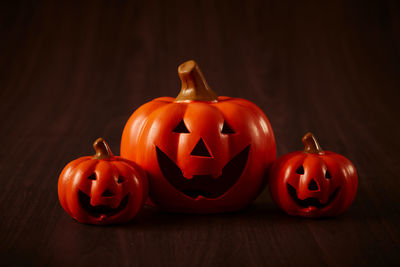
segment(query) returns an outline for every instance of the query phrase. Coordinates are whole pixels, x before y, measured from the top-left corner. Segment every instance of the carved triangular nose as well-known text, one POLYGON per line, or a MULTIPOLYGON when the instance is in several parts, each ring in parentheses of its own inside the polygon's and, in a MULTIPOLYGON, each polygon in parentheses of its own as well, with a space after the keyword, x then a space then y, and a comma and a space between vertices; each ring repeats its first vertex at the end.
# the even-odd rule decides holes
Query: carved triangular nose
POLYGON ((199 141, 196 145, 192 151, 191 154, 193 156, 211 157, 211 156, 202 138, 201 137, 199 141))
POLYGON ((104 197, 110 197, 115 195, 110 191, 108 189, 104 191, 101 196, 104 197))
POLYGON ((319 190, 319 187, 317 183, 314 179, 312 179, 309 184, 308 187, 308 188, 310 191, 314 191, 319 190))

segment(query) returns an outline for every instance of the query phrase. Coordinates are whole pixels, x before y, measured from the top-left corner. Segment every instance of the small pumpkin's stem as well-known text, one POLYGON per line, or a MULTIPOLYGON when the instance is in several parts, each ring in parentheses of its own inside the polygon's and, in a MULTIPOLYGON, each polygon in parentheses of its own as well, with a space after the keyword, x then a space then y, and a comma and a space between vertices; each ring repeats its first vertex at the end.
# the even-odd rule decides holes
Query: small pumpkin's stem
POLYGON ((102 138, 98 138, 93 144, 93 148, 94 148, 96 152, 94 156, 93 155, 93 159, 106 159, 112 157, 113 155, 106 141, 102 138))
POLYGON ((178 73, 182 84, 180 94, 176 97, 175 102, 196 101, 217 101, 217 96, 211 89, 207 83, 202 72, 195 61, 191 60, 183 63, 178 67, 178 73))
POLYGON ((310 132, 307 132, 302 139, 302 143, 303 142, 305 147, 304 150, 305 153, 309 153, 320 154, 324 152, 318 142, 314 135, 310 132))

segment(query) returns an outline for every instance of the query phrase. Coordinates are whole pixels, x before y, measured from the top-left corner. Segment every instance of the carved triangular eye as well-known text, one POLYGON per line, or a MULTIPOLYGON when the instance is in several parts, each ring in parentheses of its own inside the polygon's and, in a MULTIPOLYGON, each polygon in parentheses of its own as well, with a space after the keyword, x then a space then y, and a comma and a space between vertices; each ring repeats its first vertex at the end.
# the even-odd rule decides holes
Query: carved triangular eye
POLYGON ((329 171, 327 170, 326 169, 325 178, 330 179, 331 179, 331 175, 329 171))
POLYGON ((183 120, 183 118, 178 125, 174 128, 173 132, 180 133, 190 133, 185 124, 183 120))
POLYGON ((226 123, 228 122, 224 122, 224 123, 221 133, 226 134, 234 134, 235 132, 233 130, 229 125, 229 124, 226 123))
POLYGON ((121 183, 125 181, 125 180, 126 179, 121 176, 119 176, 117 180, 117 183, 121 183))
POLYGON ((296 173, 301 175, 304 174, 304 169, 302 165, 296 170, 296 173))

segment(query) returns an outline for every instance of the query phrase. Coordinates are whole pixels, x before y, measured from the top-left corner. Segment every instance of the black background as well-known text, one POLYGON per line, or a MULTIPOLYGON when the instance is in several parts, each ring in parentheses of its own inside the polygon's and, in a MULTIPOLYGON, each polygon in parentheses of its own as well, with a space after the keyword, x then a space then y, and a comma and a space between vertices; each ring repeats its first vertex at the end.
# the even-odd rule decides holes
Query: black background
POLYGON ((399 199, 400 177, 399 144, 400 34, 400 9, 398 1, 187 1, 50 1, 0 2, 0 116, 1 120, 0 189, 0 264, 90 265, 194 265, 198 266, 241 265, 339 265, 398 264, 400 220, 399 199), (158 96, 176 96, 179 90, 177 66, 188 59, 195 59, 202 69, 210 85, 218 94, 246 98, 260 106, 269 118, 276 136, 278 155, 302 149, 301 138, 306 131, 314 131, 323 148, 343 154, 352 160, 359 172, 359 189, 355 201, 346 213, 335 218, 320 220, 301 219, 286 215, 273 204, 267 190, 247 209, 237 213, 203 216, 170 214, 147 208, 131 223, 118 226, 99 227, 77 223, 64 212, 58 202, 57 189, 58 174, 68 162, 80 156, 93 154, 91 144, 99 136, 106 138, 115 154, 119 154, 120 140, 124 124, 132 112, 142 104, 158 96))

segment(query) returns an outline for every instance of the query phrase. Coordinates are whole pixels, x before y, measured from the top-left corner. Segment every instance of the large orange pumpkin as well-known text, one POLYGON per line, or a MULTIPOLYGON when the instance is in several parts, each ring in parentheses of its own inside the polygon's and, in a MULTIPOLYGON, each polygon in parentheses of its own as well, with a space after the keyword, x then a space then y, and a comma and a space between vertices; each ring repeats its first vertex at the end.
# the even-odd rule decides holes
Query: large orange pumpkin
POLYGON ((150 186, 150 198, 155 205, 168 211, 194 213, 211 213, 232 211, 243 208, 255 199, 261 191, 264 183, 266 169, 276 159, 276 147, 273 132, 269 122, 262 110, 248 100, 223 96, 218 97, 209 87, 195 61, 188 61, 179 66, 178 71, 182 84, 181 91, 177 98, 167 97, 158 98, 145 104, 135 111, 128 121, 122 134, 121 156, 136 162, 148 172, 150 186))
POLYGON ((63 170, 59 178, 58 187, 58 193, 60 202, 65 211, 78 221, 83 223, 98 224, 108 224, 126 222, 130 220, 139 212, 148 196, 148 186, 146 174, 137 164, 117 156, 113 155, 107 143, 101 138, 95 140, 94 147, 97 153, 93 156, 87 156, 79 158, 69 163, 63 170))

